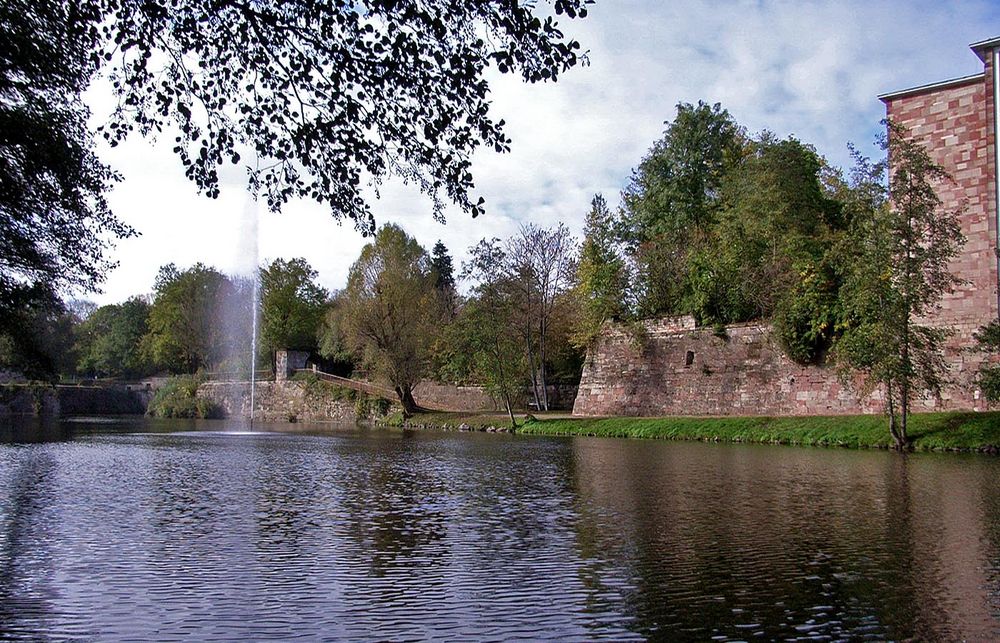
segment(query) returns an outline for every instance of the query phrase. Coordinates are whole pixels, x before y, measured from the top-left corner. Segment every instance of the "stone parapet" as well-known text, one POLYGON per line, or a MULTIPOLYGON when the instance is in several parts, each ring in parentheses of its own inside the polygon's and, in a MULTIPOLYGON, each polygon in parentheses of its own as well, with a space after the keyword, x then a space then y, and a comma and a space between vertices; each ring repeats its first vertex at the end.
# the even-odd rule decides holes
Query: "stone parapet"
MULTIPOLYGON (((709 329, 682 330, 639 336, 620 326, 607 326, 586 360, 572 414, 580 416, 635 416, 714 415, 722 416, 831 415, 883 412, 883 400, 878 392, 860 400, 851 386, 841 381, 836 371, 828 365, 802 366, 786 357, 770 326, 761 324, 745 324, 728 327, 724 336, 709 329)), ((953 384, 944 390, 940 397, 917 400, 914 411, 949 410, 987 410, 987 405, 974 381, 983 357, 954 344, 944 351, 953 384)))
MULTIPOLYGON (((354 392, 333 387, 321 382, 282 381, 278 382, 256 382, 254 393, 254 418, 263 421, 283 422, 288 421, 353 423, 369 417, 359 418, 354 392)), ((205 382, 198 387, 198 396, 212 401, 221 407, 225 415, 232 418, 250 418, 250 382, 205 382)), ((390 413, 397 409, 389 408, 390 413)))

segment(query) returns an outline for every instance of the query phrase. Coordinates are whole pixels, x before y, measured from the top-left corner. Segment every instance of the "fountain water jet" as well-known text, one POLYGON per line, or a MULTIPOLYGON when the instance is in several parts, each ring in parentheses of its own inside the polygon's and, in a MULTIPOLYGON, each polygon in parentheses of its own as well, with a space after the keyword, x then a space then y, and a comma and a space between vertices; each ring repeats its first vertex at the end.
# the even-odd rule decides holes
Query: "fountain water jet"
MULTIPOLYGON (((257 313, 259 301, 259 268, 255 268, 253 274, 251 308, 252 324, 251 341, 250 364, 250 427, 252 431, 255 415, 255 393, 256 371, 257 342, 258 338, 258 315, 257 313)), ((256 223, 256 206, 254 209, 254 217, 256 223)))
MULTIPOLYGON (((240 323, 243 329, 240 341, 241 347, 237 349, 244 354, 249 348, 249 422, 251 429, 255 419, 255 396, 256 364, 258 340, 259 288, 258 204, 254 194, 247 193, 239 228, 239 235, 237 247, 236 270, 242 279, 250 279, 248 291, 243 290, 245 298, 249 294, 249 302, 245 299, 235 307, 244 311, 242 315, 250 314, 250 329, 240 323), (250 331, 248 336, 244 334, 246 330, 250 331), (248 339, 249 345, 245 344, 248 339)), ((244 315, 243 324, 247 321, 244 315)))

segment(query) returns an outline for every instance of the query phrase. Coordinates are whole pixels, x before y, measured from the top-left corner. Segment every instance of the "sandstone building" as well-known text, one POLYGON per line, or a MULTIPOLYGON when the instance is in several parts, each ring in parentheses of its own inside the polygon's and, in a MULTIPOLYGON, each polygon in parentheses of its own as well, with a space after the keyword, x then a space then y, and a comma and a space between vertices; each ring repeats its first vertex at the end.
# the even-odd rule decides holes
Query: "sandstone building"
POLYGON ((998 315, 998 260, 997 176, 998 154, 996 143, 998 104, 997 98, 1000 48, 1000 37, 970 45, 983 63, 985 71, 973 75, 882 95, 888 118, 904 126, 912 136, 923 143, 933 159, 953 176, 955 184, 941 186, 938 190, 946 208, 967 207, 961 219, 966 241, 962 256, 953 264, 953 271, 967 282, 954 293, 945 296, 935 320, 954 327, 966 341, 970 341, 972 332, 998 315))
MULTIPOLYGON (((877 394, 862 401, 839 382, 831 367, 801 367, 786 357, 766 324, 747 324, 730 327, 725 337, 715 336, 710 329, 696 329, 690 319, 647 321, 646 340, 639 345, 625 330, 608 327, 588 356, 574 407, 574 415, 808 415, 877 412, 883 407, 877 394)), ((971 48, 984 65, 981 73, 880 95, 888 118, 904 126, 956 180, 938 188, 946 209, 964 208, 960 221, 967 241, 951 270, 966 282, 945 298, 932 322, 956 329, 945 352, 954 384, 943 391, 940 399, 920 400, 913 410, 967 409, 984 411, 987 406, 974 382, 982 357, 971 349, 975 330, 997 317, 1000 310, 1000 277, 997 167, 1000 163, 1000 150, 996 145, 1000 110, 1000 37, 971 44, 971 48)))

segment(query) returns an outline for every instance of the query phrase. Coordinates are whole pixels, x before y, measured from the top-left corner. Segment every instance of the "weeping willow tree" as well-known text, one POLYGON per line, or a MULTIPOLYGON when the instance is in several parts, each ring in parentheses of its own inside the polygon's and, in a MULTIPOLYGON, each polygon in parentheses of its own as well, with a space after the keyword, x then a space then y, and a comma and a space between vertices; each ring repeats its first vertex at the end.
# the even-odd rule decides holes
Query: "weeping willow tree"
POLYGON ((363 364, 379 379, 390 385, 395 391, 406 414, 413 414, 418 407, 411 393, 426 371, 429 342, 440 319, 441 308, 429 257, 419 243, 396 225, 384 225, 377 233, 373 242, 366 245, 350 270, 347 286, 341 297, 341 329, 348 347, 359 355, 363 364))

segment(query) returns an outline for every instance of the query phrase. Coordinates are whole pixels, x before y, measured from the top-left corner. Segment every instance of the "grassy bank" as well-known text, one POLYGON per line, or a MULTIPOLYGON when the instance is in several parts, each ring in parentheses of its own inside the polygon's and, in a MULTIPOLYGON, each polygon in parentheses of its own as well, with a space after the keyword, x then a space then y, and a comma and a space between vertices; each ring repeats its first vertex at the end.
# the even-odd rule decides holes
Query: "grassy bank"
MULTIPOLYGON (((423 429, 427 428, 446 429, 455 429, 464 424, 472 430, 484 430, 488 427, 499 427, 510 428, 510 419, 505 413, 492 413, 471 411, 464 412, 427 411, 418 413, 405 420, 400 412, 393 413, 381 420, 377 424, 390 427, 423 429)), ((525 416, 521 414, 516 414, 518 427, 523 426, 525 416)))
MULTIPOLYGON (((540 435, 569 435, 787 444, 865 448, 885 448, 891 444, 886 417, 876 416, 766 417, 572 418, 539 419, 527 422, 517 432, 540 435)), ((951 412, 912 415, 909 422, 909 430, 915 450, 982 450, 992 446, 1000 446, 1000 412, 979 413, 951 412)))

